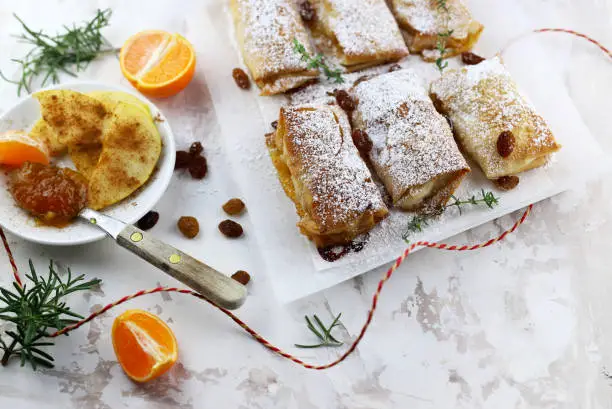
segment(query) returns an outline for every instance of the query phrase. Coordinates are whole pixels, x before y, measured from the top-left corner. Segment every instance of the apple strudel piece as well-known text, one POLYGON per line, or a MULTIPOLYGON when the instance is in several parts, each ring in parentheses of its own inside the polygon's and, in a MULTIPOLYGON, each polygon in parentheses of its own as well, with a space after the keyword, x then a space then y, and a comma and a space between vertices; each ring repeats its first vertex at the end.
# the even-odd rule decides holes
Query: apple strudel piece
POLYGON ((304 45, 310 54, 314 53, 308 34, 293 0, 230 0, 229 4, 233 17, 237 41, 241 49, 244 61, 250 72, 253 79, 261 90, 261 95, 272 95, 285 92, 298 87, 318 77, 318 71, 308 67, 307 63, 301 60, 300 56, 294 49, 294 38, 304 45))
POLYGON ((303 234, 308 237, 320 248, 332 245, 346 244, 359 235, 367 232, 388 215, 388 211, 366 165, 361 158, 350 137, 350 126, 347 116, 339 107, 331 105, 303 105, 281 109, 276 132, 267 135, 266 140, 269 151, 284 190, 295 204, 300 220, 297 224, 303 234))
POLYGON ((488 179, 494 180, 519 173, 545 164, 550 154, 560 149, 551 131, 545 121, 525 99, 498 57, 470 66, 445 72, 442 77, 432 83, 430 91, 438 109, 450 118, 454 128, 455 136, 465 152, 478 163, 488 179))
MULTIPOLYGON (((351 91, 357 103, 352 115, 354 129, 353 134, 359 137, 359 132, 364 132, 371 142, 366 145, 367 151, 361 153, 368 159, 372 167, 385 186, 393 201, 394 205, 404 210, 437 209, 446 203, 470 169, 455 142, 448 121, 437 112, 418 76, 412 70, 400 70, 378 76, 359 82, 351 91)), ((356 141, 357 146, 364 144, 356 141)))
POLYGON ((440 8, 438 0, 390 0, 390 6, 400 26, 405 32, 410 51, 414 53, 421 53, 426 61, 435 61, 439 56, 439 51, 436 50, 439 34, 451 32, 450 36, 446 37, 446 50, 444 57, 451 57, 467 51, 471 50, 477 41, 484 27, 474 19, 463 0, 446 0, 446 5, 448 12, 440 8))
POLYGON ((409 53, 398 26, 384 0, 309 0, 315 10, 314 20, 310 25, 318 46, 334 55, 350 72, 391 61, 397 61, 409 53))

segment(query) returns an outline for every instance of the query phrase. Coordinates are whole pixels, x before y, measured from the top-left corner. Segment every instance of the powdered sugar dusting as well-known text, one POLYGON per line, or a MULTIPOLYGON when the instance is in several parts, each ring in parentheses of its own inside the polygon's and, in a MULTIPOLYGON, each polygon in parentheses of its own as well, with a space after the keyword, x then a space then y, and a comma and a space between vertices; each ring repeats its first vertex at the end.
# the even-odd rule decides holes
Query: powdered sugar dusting
POLYGON ((312 195, 311 217, 324 227, 329 229, 352 222, 368 209, 376 210, 385 208, 382 198, 376 186, 372 181, 371 175, 352 142, 348 120, 344 112, 335 106, 322 105, 324 106, 305 106, 284 108, 284 114, 289 140, 285 142, 286 148, 292 151, 291 158, 300 169, 299 174, 302 182, 312 195))
POLYGON ((448 122, 436 110, 426 94, 425 87, 415 73, 409 70, 400 70, 364 81, 355 86, 353 92, 359 102, 353 116, 354 126, 366 130, 373 143, 373 148, 370 153, 370 160, 396 203, 411 189, 426 183, 439 176, 469 169, 455 143, 448 122))
POLYGON ((328 32, 333 33, 338 44, 345 55, 364 57, 371 56, 384 58, 385 54, 399 53, 405 56, 408 52, 396 22, 388 8, 384 0, 314 0, 313 2, 317 7, 317 16, 328 32))
POLYGON ((451 118, 459 136, 467 151, 474 155, 489 178, 495 178, 506 175, 510 161, 497 154, 496 142, 499 135, 503 130, 522 134, 512 154, 523 159, 534 159, 542 155, 558 149, 549 127, 541 116, 537 114, 534 107, 522 96, 512 78, 497 56, 476 65, 449 71, 431 85, 431 94, 441 102, 441 107, 451 118))
POLYGON ((313 53, 309 38, 295 5, 292 0, 234 0, 238 9, 238 18, 237 30, 243 38, 245 53, 245 60, 253 72, 252 65, 257 67, 257 80, 282 73, 297 72, 303 71, 308 69, 307 65, 293 49, 293 39, 295 38, 306 47, 309 53, 313 53))
POLYGON ((453 30, 452 37, 458 39, 462 39, 467 37, 469 32, 469 27, 473 20, 471 15, 463 0, 446 0, 446 4, 448 8, 448 12, 442 12, 438 10, 438 2, 434 0, 391 0, 391 6, 397 19, 404 28, 424 34, 432 35, 449 30, 453 30))

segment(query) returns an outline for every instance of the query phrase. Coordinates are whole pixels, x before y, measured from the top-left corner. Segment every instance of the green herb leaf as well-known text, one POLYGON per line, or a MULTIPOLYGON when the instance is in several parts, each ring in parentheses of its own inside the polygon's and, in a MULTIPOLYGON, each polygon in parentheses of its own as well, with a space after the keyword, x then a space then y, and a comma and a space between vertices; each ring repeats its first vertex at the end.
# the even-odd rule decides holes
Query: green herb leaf
POLYGON ((313 69, 317 69, 323 72, 326 76, 328 80, 333 79, 335 83, 344 83, 344 80, 342 76, 342 71, 339 69, 334 69, 330 68, 324 60, 324 56, 321 54, 316 54, 315 56, 311 56, 306 49, 304 45, 299 42, 296 38, 293 39, 294 51, 300 55, 301 61, 304 61, 308 63, 308 68, 313 69))
POLYGON ((334 327, 340 325, 339 320, 341 316, 341 312, 335 318, 330 326, 325 326, 316 314, 312 318, 319 328, 320 329, 315 328, 311 320, 307 315, 305 319, 307 327, 321 342, 320 343, 311 345, 295 344, 296 347, 301 348, 335 347, 343 345, 343 343, 337 340, 331 333, 334 327))

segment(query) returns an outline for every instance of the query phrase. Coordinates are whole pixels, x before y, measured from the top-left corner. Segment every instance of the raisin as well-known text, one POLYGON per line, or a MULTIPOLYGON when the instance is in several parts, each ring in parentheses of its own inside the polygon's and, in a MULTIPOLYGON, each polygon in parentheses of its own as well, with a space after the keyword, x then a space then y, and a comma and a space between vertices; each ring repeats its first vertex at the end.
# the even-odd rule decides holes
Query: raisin
POLYGON ((240 199, 236 198, 233 198, 228 201, 222 206, 223 210, 229 215, 237 215, 241 213, 245 208, 245 206, 244 202, 240 199))
POLYGON ((394 64, 389 67, 388 71, 391 72, 397 71, 402 69, 402 67, 398 64, 394 64))
POLYGON ((337 103, 344 111, 348 113, 352 112, 355 108, 355 103, 352 97, 348 93, 347 91, 343 90, 335 90, 334 93, 337 103))
POLYGON ((485 58, 481 57, 478 55, 471 52, 463 52, 461 55, 462 62, 467 65, 476 65, 485 60, 485 58))
POLYGON ((356 79, 353 84, 353 87, 364 81, 368 80, 371 76, 367 75, 363 75, 356 79))
POLYGON ((188 151, 176 151, 175 168, 176 169, 181 169, 188 168, 191 162, 192 157, 191 156, 188 151))
POLYGON ((250 80, 247 74, 242 69, 238 68, 234 68, 232 72, 232 75, 238 87, 242 89, 247 90, 250 88, 250 80))
POLYGON ((200 155, 203 151, 203 147, 201 143, 199 142, 193 142, 189 149, 189 153, 193 156, 195 156, 200 155))
POLYGON ((249 283, 250 279, 250 275, 245 271, 243 270, 239 270, 231 276, 231 278, 245 286, 249 283))
POLYGON ((177 224, 178 228, 184 236, 191 239, 197 236, 199 232, 199 224, 196 218, 189 216, 182 216, 179 220, 177 224))
POLYGON ((220 232, 227 237, 232 238, 236 238, 242 236, 243 233, 243 229, 241 225, 231 220, 225 220, 220 223, 218 227, 220 232))
POLYGON ((496 186, 502 190, 511 190, 515 188, 519 183, 519 179, 518 176, 502 176, 495 181, 496 186))
POLYGON ((189 165, 189 171, 192 177, 196 179, 202 179, 206 176, 207 172, 207 161, 205 157, 201 156, 192 157, 191 162, 189 165))
POLYGON ((505 158, 511 155, 515 147, 515 137, 511 131, 502 131, 497 140, 497 150, 500 156, 505 158))
POLYGON ((148 230, 155 226, 157 223, 159 219, 159 213, 154 211, 150 211, 144 215, 136 224, 139 229, 144 230, 148 230))
POLYGON ((273 129, 277 129, 278 125, 278 120, 274 120, 276 121, 271 122, 271 125, 273 129))
POLYGON ((314 20, 316 16, 316 14, 315 10, 311 4, 308 0, 302 0, 299 5, 299 12, 302 19, 303 20, 307 22, 310 22, 314 20))
POLYGON ((451 120, 450 116, 444 114, 443 116, 444 116, 452 132, 454 133, 454 125, 452 119, 451 120))
POLYGON ((360 129, 355 129, 352 133, 352 138, 354 143, 357 148, 362 154, 367 155, 371 150, 373 146, 372 142, 366 132, 360 129))

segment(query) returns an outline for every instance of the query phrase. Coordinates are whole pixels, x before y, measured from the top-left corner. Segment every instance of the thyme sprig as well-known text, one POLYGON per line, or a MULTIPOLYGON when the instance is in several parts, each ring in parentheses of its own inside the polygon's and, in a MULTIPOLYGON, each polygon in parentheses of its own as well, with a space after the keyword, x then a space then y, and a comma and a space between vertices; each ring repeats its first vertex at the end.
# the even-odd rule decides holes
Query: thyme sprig
POLYGON ((441 74, 448 66, 448 62, 444 61, 446 55, 448 51, 446 47, 448 39, 453 33, 454 31, 448 28, 450 17, 449 15, 450 11, 446 2, 446 0, 436 0, 438 14, 439 13, 442 15, 446 28, 444 31, 437 33, 436 50, 438 51, 439 55, 435 62, 436 66, 441 74))
POLYGON ((37 274, 30 259, 30 274, 25 276, 31 282, 20 286, 14 281, 14 291, 4 288, 0 288, 0 305, 5 304, 0 310, 0 319, 13 324, 11 329, 4 330, 5 340, 0 335, 0 348, 3 352, 0 362, 4 367, 12 357, 19 357, 22 366, 29 362, 34 370, 38 365, 46 367, 53 367, 53 357, 40 348, 53 345, 49 337, 48 329, 60 330, 84 317, 72 311, 67 305, 65 299, 71 293, 90 290, 102 282, 98 279, 84 281, 84 275, 73 277, 69 268, 65 282, 55 271, 52 261, 49 266, 49 275, 45 278, 37 274))
POLYGON ((306 47, 295 38, 293 39, 294 51, 300 55, 302 61, 308 62, 308 67, 312 69, 317 69, 323 72, 326 76, 328 80, 333 79, 335 83, 344 83, 344 80, 342 76, 342 71, 339 69, 333 69, 328 66, 324 59, 323 55, 319 53, 314 56, 311 56, 306 49, 306 47))
POLYGON ((409 238, 413 233, 422 232, 430 223, 434 219, 442 214, 446 210, 453 207, 457 208, 461 214, 465 205, 471 205, 475 206, 484 205, 491 209, 499 203, 499 198, 491 191, 486 191, 482 188, 479 196, 473 195, 466 199, 460 199, 453 195, 451 197, 452 201, 441 207, 433 210, 425 214, 413 216, 408 223, 405 231, 402 235, 402 239, 408 243, 409 242, 409 238))
POLYGON ((337 347, 343 345, 343 342, 337 340, 331 333, 332 329, 341 324, 339 320, 341 316, 340 312, 335 318, 329 327, 325 326, 316 314, 313 316, 313 321, 307 316, 304 317, 309 330, 318 337, 321 342, 320 343, 311 345, 295 344, 296 347, 301 348, 337 347), (314 326, 312 321, 316 322, 318 329, 314 326))
POLYGON ((58 83, 60 73, 76 77, 77 73, 85 69, 92 60, 101 55, 118 52, 120 49, 112 47, 102 35, 101 30, 108 25, 112 13, 110 9, 100 10, 98 9, 95 16, 89 21, 79 26, 63 26, 64 32, 53 35, 46 34, 42 31, 36 31, 27 26, 25 22, 14 14, 15 18, 21 23, 24 33, 16 37, 21 41, 34 46, 31 50, 20 59, 12 59, 12 61, 20 65, 20 78, 15 81, 9 79, 0 71, 0 78, 17 86, 17 94, 21 95, 23 89, 30 94, 33 80, 38 77, 42 77, 41 87, 50 83, 58 83))

